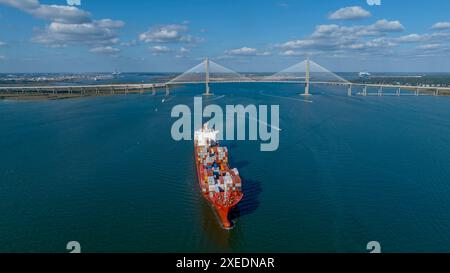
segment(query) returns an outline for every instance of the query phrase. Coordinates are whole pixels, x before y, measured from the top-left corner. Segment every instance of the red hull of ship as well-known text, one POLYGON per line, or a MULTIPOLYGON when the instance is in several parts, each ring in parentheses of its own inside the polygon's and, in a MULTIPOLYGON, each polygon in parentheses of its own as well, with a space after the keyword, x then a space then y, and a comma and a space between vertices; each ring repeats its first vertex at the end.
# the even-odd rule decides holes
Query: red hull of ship
MULTIPOLYGON (((207 171, 203 165, 199 161, 197 154, 197 146, 195 146, 196 151, 195 153, 195 157, 197 173, 199 185, 203 196, 206 200, 213 208, 223 228, 227 229, 231 229, 233 225, 232 224, 229 218, 229 214, 232 209, 236 207, 238 203, 242 200, 243 196, 242 192, 238 191, 229 194, 230 198, 226 199, 224 192, 219 193, 215 192, 211 198, 209 192, 204 192, 204 185, 207 183, 204 178, 207 171), (228 200, 224 203, 223 199, 228 200)), ((232 178, 237 180, 241 183, 240 177, 235 175, 232 178)), ((230 170, 227 164, 224 164, 226 172, 230 170)))

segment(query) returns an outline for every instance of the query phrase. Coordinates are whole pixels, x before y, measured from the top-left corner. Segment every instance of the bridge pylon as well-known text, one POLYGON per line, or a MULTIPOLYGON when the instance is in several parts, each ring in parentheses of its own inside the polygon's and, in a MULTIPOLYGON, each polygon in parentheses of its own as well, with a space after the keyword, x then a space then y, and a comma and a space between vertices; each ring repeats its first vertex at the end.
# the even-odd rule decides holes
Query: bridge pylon
POLYGON ((169 96, 170 96, 170 89, 168 84, 167 83, 165 87, 166 89, 166 95, 165 93, 166 97, 169 96))
POLYGON ((305 82, 305 92, 302 94, 300 95, 305 96, 310 96, 310 62, 309 57, 306 61, 306 65, 305 82))
POLYGON ((206 58, 204 62, 205 62, 205 89, 206 91, 204 95, 207 96, 211 96, 212 94, 210 92, 210 84, 209 86, 210 79, 210 63, 209 58, 206 58))

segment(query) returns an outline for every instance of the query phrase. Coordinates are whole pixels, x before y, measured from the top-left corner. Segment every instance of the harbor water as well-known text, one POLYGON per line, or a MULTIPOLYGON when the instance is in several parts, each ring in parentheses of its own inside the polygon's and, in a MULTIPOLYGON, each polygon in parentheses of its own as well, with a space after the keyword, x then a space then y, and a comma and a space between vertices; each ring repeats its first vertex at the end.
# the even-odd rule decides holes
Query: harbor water
POLYGON ((124 95, 49 101, 0 101, 0 252, 67 252, 66 245, 69 241, 79 241, 83 252, 367 252, 366 246, 369 241, 379 241, 384 252, 450 252, 450 101, 449 97, 415 96, 356 96, 348 97, 346 88, 317 86, 311 87, 312 97, 306 99, 298 95, 305 87, 295 84, 242 83, 238 84, 211 84, 215 96, 204 99, 204 104, 233 105, 239 104, 280 105, 280 146, 276 152, 261 152, 258 141, 226 141, 232 166, 238 168, 243 181, 244 199, 233 214, 237 225, 230 231, 222 230, 211 209, 202 197, 197 182, 192 141, 175 142, 171 136, 171 126, 175 120, 170 115, 173 106, 181 104, 193 105, 193 97, 204 92, 204 85, 192 85, 173 88, 170 97, 163 100, 163 94, 124 95))

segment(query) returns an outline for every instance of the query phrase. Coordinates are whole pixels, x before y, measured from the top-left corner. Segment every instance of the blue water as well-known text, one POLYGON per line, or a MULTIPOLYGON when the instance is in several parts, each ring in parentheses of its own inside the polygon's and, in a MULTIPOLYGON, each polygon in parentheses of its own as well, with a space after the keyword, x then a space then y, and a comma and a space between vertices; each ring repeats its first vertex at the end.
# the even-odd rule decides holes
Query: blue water
POLYGON ((193 105, 193 95, 203 93, 203 85, 180 87, 173 90, 170 98, 162 104, 163 95, 131 95, 52 101, 0 101, 0 252, 66 252, 65 247, 68 241, 79 241, 84 252, 364 252, 369 241, 379 241, 384 252, 450 252, 450 144, 450 99, 446 97, 370 97, 346 97, 346 90, 314 86, 312 103, 305 102, 297 95, 303 87, 292 84, 248 84, 211 85, 215 95, 204 104, 280 104, 280 149, 271 153, 260 153, 259 142, 227 142, 233 167, 239 167, 244 183, 245 198, 235 213, 237 224, 231 232, 221 230, 210 208, 202 198, 198 188, 191 142, 176 142, 171 139, 170 129, 174 120, 170 118, 170 110, 177 104, 193 105))

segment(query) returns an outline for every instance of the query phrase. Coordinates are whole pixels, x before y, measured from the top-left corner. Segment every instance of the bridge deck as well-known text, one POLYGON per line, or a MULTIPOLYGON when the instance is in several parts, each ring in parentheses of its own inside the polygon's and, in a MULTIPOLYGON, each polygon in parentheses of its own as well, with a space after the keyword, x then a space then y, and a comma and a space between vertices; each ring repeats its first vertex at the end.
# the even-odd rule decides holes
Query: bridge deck
MULTIPOLYGON (((72 92, 95 91, 126 90, 130 91, 137 90, 157 88, 163 88, 171 86, 194 84, 205 84, 205 82, 179 82, 173 83, 167 82, 169 83, 158 83, 136 84, 111 84, 89 85, 51 86, 53 85, 32 85, 10 86, 0 86, 0 92, 72 92)), ((450 87, 435 87, 417 86, 403 85, 381 84, 369 84, 345 82, 327 82, 311 81, 310 84, 317 84, 338 86, 355 87, 353 86, 372 88, 385 88, 423 90, 450 91, 450 87)), ((209 83, 283 83, 302 84, 306 84, 306 81, 290 80, 243 80, 239 81, 212 81, 209 83)))

